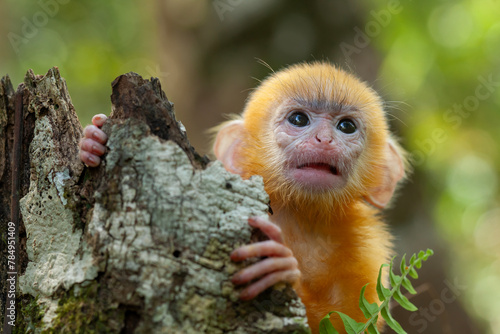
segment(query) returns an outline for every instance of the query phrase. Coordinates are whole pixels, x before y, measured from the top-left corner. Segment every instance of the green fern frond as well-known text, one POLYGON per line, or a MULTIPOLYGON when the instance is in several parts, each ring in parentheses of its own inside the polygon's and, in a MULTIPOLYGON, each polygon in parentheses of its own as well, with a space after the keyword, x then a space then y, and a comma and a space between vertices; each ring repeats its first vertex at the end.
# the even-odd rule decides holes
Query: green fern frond
POLYGON ((378 276, 376 289, 379 299, 382 303, 379 305, 376 303, 369 303, 364 295, 367 284, 361 290, 359 302, 359 306, 368 322, 363 323, 357 322, 346 314, 337 311, 333 311, 327 314, 320 322, 320 334, 338 334, 338 332, 329 320, 331 314, 335 313, 339 315, 344 325, 345 331, 349 334, 358 334, 363 333, 376 334, 380 334, 376 325, 379 315, 383 317, 389 327, 399 334, 405 334, 406 332, 396 320, 390 315, 389 303, 392 298, 404 308, 410 311, 416 311, 417 307, 406 298, 401 290, 402 287, 412 294, 417 294, 408 277, 409 276, 415 279, 419 278, 416 269, 420 269, 423 261, 425 261, 434 253, 430 248, 426 251, 421 251, 417 254, 413 254, 408 265, 406 263, 406 256, 403 255, 400 265, 401 276, 393 273, 393 265, 394 257, 391 261, 390 265, 385 264, 381 265, 378 276), (391 289, 385 288, 381 281, 382 273, 383 268, 389 266, 389 276, 391 289))

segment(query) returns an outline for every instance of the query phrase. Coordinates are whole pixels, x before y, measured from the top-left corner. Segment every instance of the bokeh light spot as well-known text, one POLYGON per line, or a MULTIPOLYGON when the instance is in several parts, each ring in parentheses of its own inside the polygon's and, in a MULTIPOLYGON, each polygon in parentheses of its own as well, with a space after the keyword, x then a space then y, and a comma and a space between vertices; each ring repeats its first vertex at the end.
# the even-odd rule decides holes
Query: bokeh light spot
POLYGON ((449 189, 454 199, 467 204, 489 201, 496 192, 497 188, 497 178, 493 167, 486 161, 474 155, 467 155, 453 165, 447 180, 449 189))
POLYGON ((474 235, 477 247, 482 250, 489 254, 498 254, 500 257, 500 208, 496 208, 487 212, 479 218, 474 235))
POLYGON ((474 26, 472 18, 466 8, 461 4, 456 4, 454 5, 446 5, 435 9, 430 16, 428 23, 428 28, 433 39, 438 43, 443 46, 451 48, 461 46, 466 43, 472 33, 474 26))

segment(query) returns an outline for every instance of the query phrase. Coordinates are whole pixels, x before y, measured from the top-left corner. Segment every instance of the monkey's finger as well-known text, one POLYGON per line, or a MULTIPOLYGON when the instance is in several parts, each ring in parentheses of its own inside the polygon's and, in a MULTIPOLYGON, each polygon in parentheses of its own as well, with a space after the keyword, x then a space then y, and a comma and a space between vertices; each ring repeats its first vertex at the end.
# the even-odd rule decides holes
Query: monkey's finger
POLYGON ((289 257, 293 256, 292 251, 287 247, 273 240, 267 240, 260 242, 243 246, 233 251, 230 256, 233 261, 241 261, 249 258, 256 257, 268 256, 283 257, 289 257))
POLYGON ((240 299, 245 300, 249 300, 255 298, 259 294, 268 288, 279 282, 286 281, 291 282, 295 282, 300 276, 300 272, 298 269, 296 270, 280 271, 272 273, 264 277, 258 281, 245 288, 240 294, 240 299))
POLYGON ((298 264, 297 260, 293 257, 288 257, 282 258, 272 257, 261 261, 254 264, 240 271, 232 277, 233 284, 243 284, 257 278, 273 272, 294 270, 298 268, 298 264))
POLYGON ((97 156, 86 151, 81 150, 80 153, 80 158, 87 166, 92 167, 97 167, 100 163, 101 159, 97 156))
POLYGON ((97 126, 93 125, 88 125, 83 131, 85 139, 86 138, 91 138, 102 144, 105 144, 107 140, 107 135, 100 129, 97 126))
POLYGON ((105 146, 90 138, 83 138, 80 142, 80 149, 88 152, 95 155, 100 156, 104 154, 106 150, 105 146))
POLYGON ((94 125, 100 128, 104 124, 107 119, 107 116, 104 114, 97 114, 93 116, 92 121, 93 125, 94 125))
POLYGON ((253 227, 258 228, 263 232, 272 240, 274 240, 280 243, 283 243, 282 236, 282 232, 280 227, 269 221, 263 218, 257 217, 250 217, 248 220, 249 225, 253 227))

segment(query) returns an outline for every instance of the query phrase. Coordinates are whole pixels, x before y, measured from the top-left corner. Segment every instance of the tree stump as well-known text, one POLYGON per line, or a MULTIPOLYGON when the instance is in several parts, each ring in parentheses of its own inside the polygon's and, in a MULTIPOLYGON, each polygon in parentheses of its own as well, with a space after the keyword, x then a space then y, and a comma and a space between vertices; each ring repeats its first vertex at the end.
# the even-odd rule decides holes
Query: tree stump
MULTIPOLYGON (((0 229, 5 232, 10 216, 10 192, 14 99, 21 94, 24 110, 24 129, 22 137, 22 167, 19 173, 20 186, 19 277, 15 331, 39 333, 259 333, 308 333, 304 306, 288 284, 278 284, 251 302, 240 301, 230 279, 233 274, 250 263, 233 263, 229 257, 231 250, 258 238, 246 222, 250 215, 267 216, 268 200, 260 177, 243 180, 238 176, 227 172, 219 162, 210 162, 191 147, 182 126, 175 119, 173 107, 164 94, 157 79, 146 80, 134 73, 122 75, 113 82, 112 102, 113 110, 103 129, 109 135, 108 152, 99 168, 88 168, 78 159, 78 143, 83 134, 65 83, 56 67, 43 76, 36 76, 30 70, 15 93, 8 77, 2 78, 0 85, 0 229)), ((6 248, 2 233, 0 309, 5 312, 6 248)))

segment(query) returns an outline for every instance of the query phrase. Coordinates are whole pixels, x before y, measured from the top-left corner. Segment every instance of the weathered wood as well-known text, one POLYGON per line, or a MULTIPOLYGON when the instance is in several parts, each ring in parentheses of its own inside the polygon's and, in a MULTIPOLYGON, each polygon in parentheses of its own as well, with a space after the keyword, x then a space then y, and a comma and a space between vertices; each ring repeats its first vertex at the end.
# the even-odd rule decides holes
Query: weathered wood
MULTIPOLYGON (((14 112, 13 99, 14 91, 8 75, 0 80, 0 176, 0 227, 1 231, 0 250, 0 278, 1 282, 6 282, 7 278, 7 261, 8 257, 7 240, 7 223, 12 220, 10 207, 12 188, 11 190, 12 177, 10 161, 13 161, 11 156, 13 149, 13 134, 14 112), (9 138, 6 136, 9 134, 9 138)), ((7 284, 2 283, 0 291, 0 307, 2 322, 6 321, 4 315, 6 311, 7 299, 7 284)))
POLYGON ((151 81, 145 80, 140 76, 132 73, 117 77, 112 84, 113 91, 111 98, 113 108, 112 117, 119 119, 137 118, 146 123, 153 134, 164 140, 171 140, 177 143, 184 151, 195 168, 205 168, 209 161, 207 157, 201 157, 190 144, 184 130, 175 119, 173 104, 168 99, 162 90, 160 82, 157 78, 151 78, 151 81))
MULTIPOLYGON (((113 112, 103 129, 109 134, 108 152, 100 168, 90 170, 80 162, 77 151, 82 132, 65 84, 56 67, 42 77, 29 72, 19 89, 23 90, 25 110, 24 152, 21 209, 23 226, 27 233, 20 237, 26 249, 21 265, 18 329, 34 328, 36 332, 86 332, 92 329, 97 332, 154 333, 307 333, 304 307, 294 292, 286 283, 270 289, 254 301, 241 302, 230 280, 231 275, 247 264, 235 264, 229 258, 229 254, 236 246, 249 243, 253 233, 245 221, 249 215, 266 215, 268 197, 258 176, 247 181, 225 171, 221 164, 199 156, 189 144, 185 133, 174 117, 173 106, 162 91, 158 79, 146 80, 133 73, 122 75, 113 82, 113 112)), ((11 172, 3 162, 9 158, 13 90, 7 78, 3 78, 0 93, 0 133, 5 134, 0 150, 0 181, 11 172)), ((5 183, 0 183, 3 205, 8 191, 5 183)))

